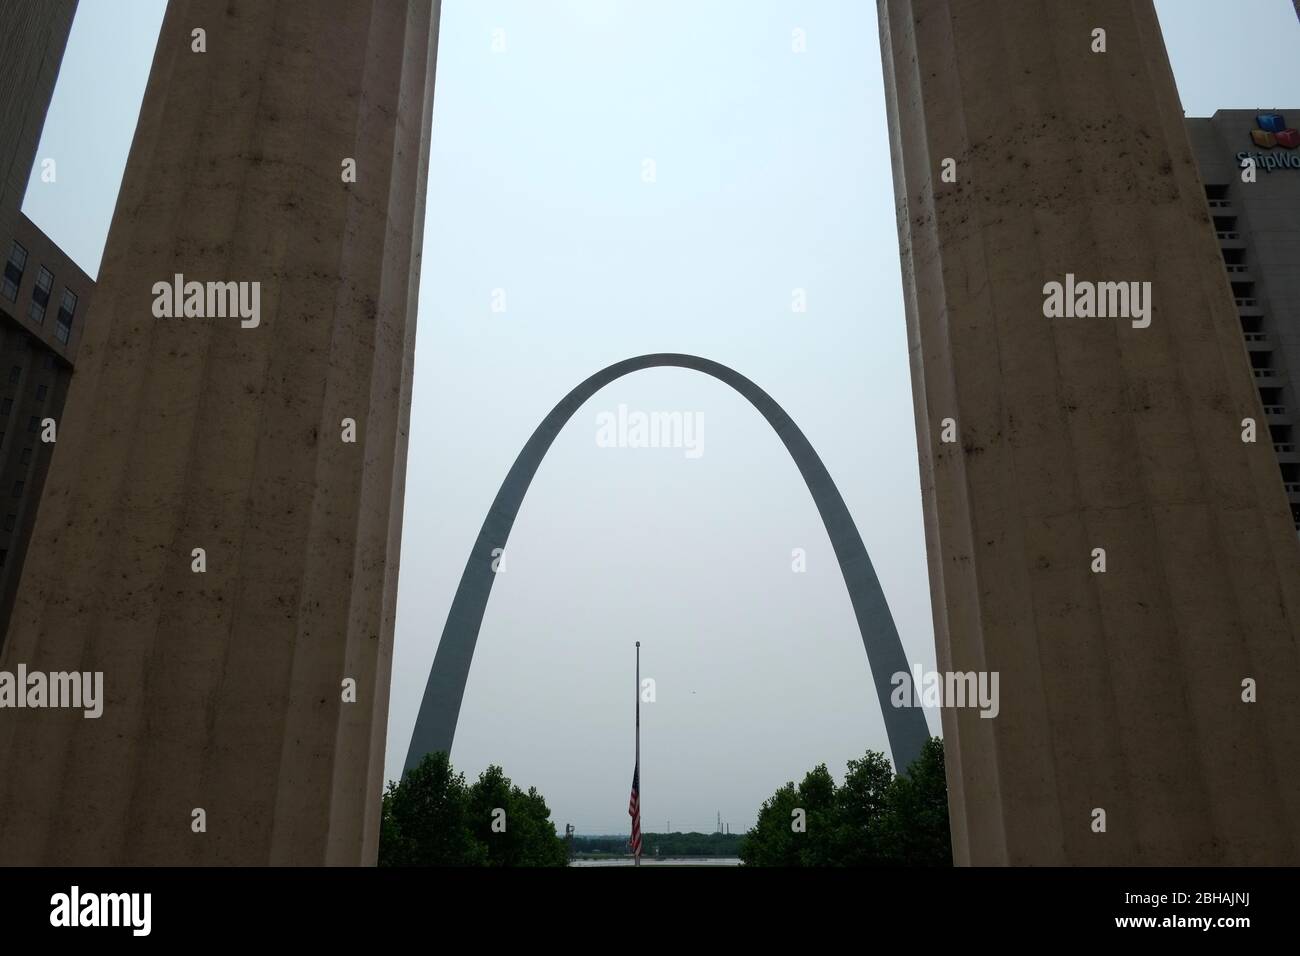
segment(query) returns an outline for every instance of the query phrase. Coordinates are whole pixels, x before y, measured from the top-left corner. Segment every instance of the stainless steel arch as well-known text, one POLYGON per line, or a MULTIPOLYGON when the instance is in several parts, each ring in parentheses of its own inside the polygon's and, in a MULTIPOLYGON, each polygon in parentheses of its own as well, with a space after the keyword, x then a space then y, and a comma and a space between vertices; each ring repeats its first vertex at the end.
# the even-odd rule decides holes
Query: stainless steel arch
POLYGON ((898 633, 862 539, 841 496, 816 452, 784 410, 756 384, 728 367, 706 359, 685 354, 659 353, 630 358, 612 365, 586 379, 555 406, 530 437, 503 482, 478 535, 452 603, 426 687, 406 760, 406 770, 418 764, 425 754, 440 750, 450 752, 473 653, 495 574, 492 569, 494 549, 504 547, 528 487, 550 445, 573 413, 606 384, 632 372, 652 367, 680 367, 704 372, 734 388, 764 416, 790 452, 812 495, 836 553, 862 637, 896 767, 903 770, 919 756, 929 733, 922 711, 915 707, 895 708, 889 704, 892 674, 910 671, 898 633))

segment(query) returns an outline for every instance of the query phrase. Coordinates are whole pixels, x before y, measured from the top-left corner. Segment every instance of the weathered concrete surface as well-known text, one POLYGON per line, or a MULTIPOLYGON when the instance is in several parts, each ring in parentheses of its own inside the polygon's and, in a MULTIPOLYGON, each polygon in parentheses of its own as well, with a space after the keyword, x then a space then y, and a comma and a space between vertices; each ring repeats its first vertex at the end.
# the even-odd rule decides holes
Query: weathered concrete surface
POLYGON ((438 15, 437 2, 173 0, 165 18, 42 508, 0 668, 104 671, 106 704, 99 721, 63 710, 9 710, 0 715, 0 863, 364 863, 376 857, 438 15), (152 286, 177 272, 189 279, 261 282, 261 325, 243 329, 236 318, 154 318, 152 286), (342 419, 356 419, 356 444, 340 441, 342 419), (342 182, 343 158, 357 159, 357 182, 342 182), (192 833, 193 809, 206 810, 207 833, 192 833), (191 30, 206 30, 206 53, 192 52, 191 30), (357 703, 340 702, 345 678, 355 679, 357 703), (207 573, 192 572, 194 548, 206 549, 207 573))
POLYGON ((1150 0, 879 0, 929 560, 940 669, 1000 671, 1001 714, 989 721, 970 710, 943 712, 955 857, 959 863, 1292 864, 1300 857, 1300 664, 1300 554, 1183 122, 1183 116, 1150 0), (1116 319, 1048 319, 1043 316, 1043 284, 1070 273, 1087 280, 1150 280, 1155 318, 1145 330, 1116 319), (959 443, 940 443, 940 421, 951 416, 958 423, 959 443), (1261 422, 1261 442, 1241 442, 1245 417, 1261 422), (938 172, 944 157, 956 158, 958 182, 943 183, 938 172), (1090 571, 1093 548, 1106 548, 1107 572, 1090 571), (1093 29, 1106 29, 1108 53, 1091 52, 1093 29), (1258 703, 1241 701, 1245 678, 1258 681, 1258 703), (1106 810, 1106 833, 1092 832, 1093 808, 1106 810))

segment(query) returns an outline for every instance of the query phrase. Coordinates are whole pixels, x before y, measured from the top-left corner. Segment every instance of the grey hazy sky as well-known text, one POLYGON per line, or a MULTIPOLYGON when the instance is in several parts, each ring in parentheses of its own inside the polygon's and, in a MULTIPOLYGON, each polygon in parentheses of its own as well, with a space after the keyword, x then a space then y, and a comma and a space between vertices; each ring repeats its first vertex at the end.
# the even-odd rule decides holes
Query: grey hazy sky
MULTIPOLYGON (((524 440, 553 404, 587 375, 618 359, 653 351, 691 352, 731 365, 782 402, 822 457, 856 518, 912 660, 935 667, 875 7, 862 0, 666 0, 653 4, 614 0, 447 0, 443 3, 386 775, 397 777, 450 599, 485 511, 524 440), (808 312, 791 312, 793 289, 806 289, 808 312), (791 53, 793 29, 806 31, 807 52, 791 53), (493 289, 505 290, 506 312, 491 312, 493 289), (643 160, 655 161, 657 182, 642 182, 643 160), (493 30, 504 30, 505 51, 493 52, 493 30)), ((463 708, 452 760, 472 778, 491 761, 547 796, 556 822, 587 832, 623 832, 632 767, 633 641, 643 641, 643 675, 656 679, 658 700, 643 707, 643 826, 712 830, 716 813, 742 831, 774 788, 824 760, 839 777, 848 758, 888 747, 849 602, 825 532, 794 465, 760 416, 723 385, 686 370, 643 371, 608 387, 581 409, 553 446, 526 499, 489 604, 463 708), (681 450, 596 447, 596 416, 623 403, 633 410, 691 412, 703 416, 703 457, 689 460, 681 450), (791 549, 807 550, 807 573, 791 572, 791 549)), ((82 0, 38 155, 58 160, 56 184, 31 183, 24 210, 92 274, 96 273, 164 6, 161 0, 82 0)), ((1300 107, 1299 28, 1289 0, 1157 0, 1186 113, 1205 116, 1219 108, 1300 107)))

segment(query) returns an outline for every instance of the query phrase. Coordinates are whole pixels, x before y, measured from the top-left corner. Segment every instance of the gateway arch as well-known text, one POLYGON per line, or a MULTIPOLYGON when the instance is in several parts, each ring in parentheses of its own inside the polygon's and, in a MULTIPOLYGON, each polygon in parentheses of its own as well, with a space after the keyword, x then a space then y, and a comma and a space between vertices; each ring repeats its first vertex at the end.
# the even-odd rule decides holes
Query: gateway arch
MULTIPOLYGON (((440 7, 438 1, 169 0, 9 624, 0 671, 104 671, 106 704, 99 720, 44 708, 6 710, 0 720, 0 865, 358 864, 377 860, 440 7), (262 283, 258 328, 219 318, 153 319, 148 290, 177 272, 196 280, 262 283), (210 825, 201 839, 189 827, 200 801, 210 825), (191 55, 195 25, 207 30, 207 52, 191 55), (339 178, 342 159, 355 160, 356 181, 339 178)), ((1300 553, 1271 441, 1242 442, 1243 419, 1269 422, 1254 379, 1152 0, 876 0, 937 658, 942 670, 998 672, 1004 693, 996 720, 964 707, 941 711, 954 861, 977 864, 1284 865, 1300 853, 1300 553), (1151 281, 1152 323, 1046 319, 1042 287, 1071 273, 1088 281, 1151 281)), ((41 39, 67 28, 72 0, 19 0, 14 31, 1 31, 0 86, 0 141, 31 145, 54 65, 36 65, 41 39)), ((818 499, 838 548, 856 539, 836 494, 818 499)), ((1254 190, 1230 166, 1228 201, 1241 211, 1254 190)))
POLYGON ((450 751, 472 659, 494 578, 493 551, 504 547, 530 483, 556 436, 577 410, 604 386, 630 373, 649 368, 674 367, 702 371, 735 389, 761 413, 788 449, 812 495, 829 536, 846 583, 866 653, 896 768, 905 769, 916 759, 930 734, 921 708, 890 706, 891 675, 910 670, 898 633, 866 549, 850 513, 825 466, 803 433, 775 400, 746 377, 726 366, 691 354, 660 353, 638 356, 611 365, 582 381, 551 410, 526 443, 503 482, 474 543, 451 606, 425 690, 404 767, 411 770, 428 752, 450 751))

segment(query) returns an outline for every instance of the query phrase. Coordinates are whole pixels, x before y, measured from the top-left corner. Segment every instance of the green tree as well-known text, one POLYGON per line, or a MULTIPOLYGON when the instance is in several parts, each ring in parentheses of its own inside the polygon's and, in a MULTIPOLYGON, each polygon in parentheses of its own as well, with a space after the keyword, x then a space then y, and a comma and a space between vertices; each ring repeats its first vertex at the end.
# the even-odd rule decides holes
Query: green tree
POLYGON ((391 781, 383 798, 379 859, 380 866, 481 866, 487 863, 487 849, 474 838, 470 824, 467 788, 463 774, 453 772, 446 751, 426 755, 419 765, 406 773, 400 783, 391 781))
POLYGON ((564 839, 557 834, 548 805, 535 787, 530 787, 526 793, 515 787, 512 792, 512 805, 515 809, 513 820, 523 820, 529 836, 524 840, 524 851, 518 864, 522 866, 568 866, 569 849, 564 839))
POLYGON ((878 828, 878 822, 887 804, 887 796, 894 778, 891 762, 881 753, 868 751, 861 760, 849 760, 844 784, 837 791, 836 802, 839 811, 833 836, 832 856, 839 866, 877 866, 887 861, 878 828))
POLYGON ((877 828, 879 844, 887 861, 898 865, 919 866, 952 866, 952 860, 943 747, 941 739, 934 737, 927 742, 921 754, 906 773, 895 778, 887 792, 877 828))
POLYGON ((799 806, 805 811, 806 832, 801 834, 793 833, 798 850, 800 866, 819 866, 834 865, 834 843, 838 825, 837 789, 834 779, 824 764, 819 764, 805 776, 798 789, 799 806))
POLYGON ((791 827, 793 812, 799 805, 799 796, 793 781, 789 781, 775 792, 761 807, 755 825, 747 834, 741 846, 739 855, 744 865, 764 867, 800 866, 799 845, 795 838, 801 835, 792 832, 791 827))
POLYGON ((829 864, 837 815, 835 782, 823 763, 807 773, 797 788, 793 782, 788 782, 763 804, 756 824, 739 848, 743 864, 757 866, 816 866, 829 864), (797 823, 802 829, 795 829, 797 823))
POLYGON ((567 866, 567 849, 550 820, 550 811, 541 795, 532 787, 525 793, 505 776, 502 767, 491 765, 481 774, 478 781, 469 788, 468 800, 475 838, 486 848, 489 866, 567 866))
POLYGON ((380 866, 567 866, 567 849, 551 823, 549 807, 534 787, 525 792, 511 783, 500 767, 490 766, 473 785, 467 786, 463 775, 453 772, 446 752, 427 755, 417 767, 406 773, 401 781, 390 783, 383 799, 379 855, 380 866), (504 820, 504 829, 492 827, 494 818, 504 820), (494 813, 499 807, 505 815, 494 813))
POLYGON ((739 852, 745 866, 951 866, 946 787, 941 739, 932 738, 907 772, 895 776, 889 761, 882 753, 868 751, 861 760, 849 760, 844 785, 837 786, 823 763, 808 773, 798 788, 789 781, 762 805, 755 827, 746 834, 739 852), (807 832, 796 832, 791 826, 793 810, 804 809, 807 832))

